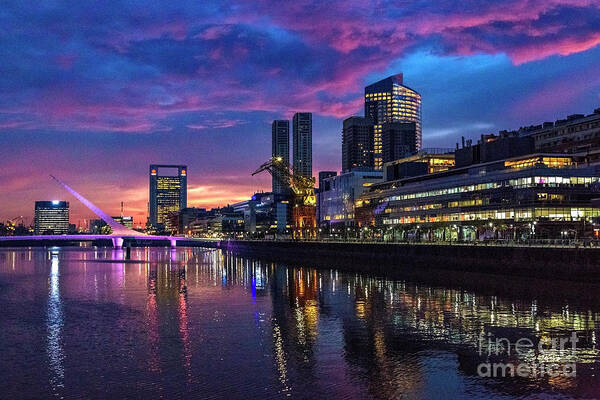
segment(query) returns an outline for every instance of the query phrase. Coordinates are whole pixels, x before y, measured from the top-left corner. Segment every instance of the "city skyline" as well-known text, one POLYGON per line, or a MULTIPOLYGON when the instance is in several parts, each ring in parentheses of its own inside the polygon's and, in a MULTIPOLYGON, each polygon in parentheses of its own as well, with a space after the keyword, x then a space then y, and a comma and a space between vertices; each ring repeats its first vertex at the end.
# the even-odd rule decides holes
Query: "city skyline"
MULTIPOLYGON (((0 201, 0 219, 33 214, 34 200, 68 200, 46 176, 53 172, 100 201, 100 207, 117 216, 121 201, 138 223, 145 218, 148 186, 146 172, 150 162, 187 164, 194 172, 188 183, 188 205, 208 208, 245 199, 257 189, 270 190, 269 176, 250 177, 250 172, 269 156, 270 122, 275 119, 290 119, 295 111, 313 112, 313 176, 322 170, 340 170, 341 127, 343 118, 361 114, 364 85, 402 71, 408 84, 423 96, 423 147, 452 147, 460 136, 475 138, 485 133, 559 119, 573 113, 590 112, 600 105, 600 81, 596 74, 600 37, 593 29, 599 17, 598 7, 584 1, 531 4, 515 17, 519 2, 485 3, 474 9, 407 9, 403 18, 395 7, 385 6, 371 14, 357 5, 343 9, 336 1, 319 15, 315 24, 294 24, 295 11, 274 9, 264 2, 251 12, 243 1, 238 8, 220 7, 198 9, 184 5, 149 7, 142 16, 138 10, 120 6, 119 16, 107 9, 90 10, 78 4, 69 10, 50 7, 42 11, 9 4, 0 19, 6 27, 20 27, 2 35, 3 48, 16 50, 6 56, 0 85, 7 98, 0 103, 0 143, 5 150, 1 162, 0 186, 5 189, 0 201), (305 66, 275 55, 293 49, 306 60, 317 59, 305 66), (35 20, 36 26, 18 25, 22 18, 35 20), (397 24, 412 18, 429 24, 397 24), (51 22, 57 15, 64 22, 59 29, 51 22), (232 101, 230 94, 235 88, 242 95, 232 101), (95 15, 94 25, 80 15, 95 15), (245 66, 255 79, 249 83, 245 66), (197 61, 197 53, 210 55, 197 61), (339 22, 325 24, 326 18, 339 22), (382 34, 391 28, 394 35, 382 34)), ((73 202, 72 223, 91 216, 73 202)))

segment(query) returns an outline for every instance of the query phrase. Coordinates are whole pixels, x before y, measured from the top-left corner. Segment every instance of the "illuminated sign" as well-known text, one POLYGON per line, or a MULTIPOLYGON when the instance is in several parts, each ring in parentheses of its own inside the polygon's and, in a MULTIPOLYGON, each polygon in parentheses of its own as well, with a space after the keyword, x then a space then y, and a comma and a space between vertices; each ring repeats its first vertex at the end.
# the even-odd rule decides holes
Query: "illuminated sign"
POLYGON ((57 200, 53 200, 52 203, 52 205, 58 205, 59 203, 59 201, 57 200))

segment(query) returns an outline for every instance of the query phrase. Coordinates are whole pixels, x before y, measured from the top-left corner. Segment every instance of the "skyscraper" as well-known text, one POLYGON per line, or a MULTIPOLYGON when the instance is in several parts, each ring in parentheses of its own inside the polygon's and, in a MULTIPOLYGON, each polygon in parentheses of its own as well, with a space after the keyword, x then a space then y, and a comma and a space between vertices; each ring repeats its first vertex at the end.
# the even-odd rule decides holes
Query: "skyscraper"
POLYGON ((306 177, 311 178, 312 176, 312 113, 305 112, 303 113, 296 113, 293 117, 293 167, 295 171, 306 177))
MULTIPOLYGON (((272 124, 272 157, 280 157, 287 164, 289 164, 289 120, 275 120, 272 124)), ((280 178, 275 172, 272 179, 272 191, 276 194, 287 194, 288 190, 287 186, 281 183, 280 178)))
POLYGON ((384 79, 365 87, 365 117, 369 117, 373 120, 374 128, 374 165, 375 169, 381 169, 383 164, 383 158, 382 153, 383 149, 381 136, 382 130, 382 124, 393 122, 414 122, 416 127, 416 151, 420 150, 422 145, 421 118, 421 95, 413 89, 403 85, 403 74, 397 74, 384 79))
POLYGON ((374 142, 373 137, 374 128, 373 121, 369 118, 353 116, 343 121, 342 144, 342 169, 344 173, 358 167, 374 168, 374 142))
POLYGON ((44 234, 53 234, 58 235, 63 234, 67 234, 69 230, 69 203, 66 201, 35 201, 35 234, 41 235, 44 234))
POLYGON ((417 141, 416 124, 413 122, 393 122, 382 124, 382 162, 385 163, 400 159, 416 153, 418 144, 417 141))
POLYGON ((152 164, 149 169, 150 185, 149 217, 150 223, 155 229, 160 223, 167 231, 170 230, 169 214, 179 211, 187 207, 187 166, 183 165, 160 165, 152 164), (167 173, 161 176, 161 171, 167 173))

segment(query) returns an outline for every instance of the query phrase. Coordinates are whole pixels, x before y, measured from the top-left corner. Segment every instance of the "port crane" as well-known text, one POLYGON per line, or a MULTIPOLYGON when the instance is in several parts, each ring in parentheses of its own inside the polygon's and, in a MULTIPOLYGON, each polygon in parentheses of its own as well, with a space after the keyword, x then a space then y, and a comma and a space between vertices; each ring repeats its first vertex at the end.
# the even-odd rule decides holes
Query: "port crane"
POLYGON ((17 221, 21 220, 22 223, 24 223, 24 217, 22 216, 18 216, 11 219, 7 220, 7 224, 11 225, 16 226, 17 221))
POLYGON ((10 232, 11 236, 15 232, 17 227, 17 223, 20 219, 21 223, 21 225, 25 225, 25 220, 23 216, 18 216, 7 220, 5 225, 7 229, 10 232))
POLYGON ((252 173, 253 176, 266 171, 285 186, 290 188, 291 192, 290 195, 292 202, 292 238, 315 238, 317 226, 316 215, 316 199, 314 187, 315 181, 313 177, 307 177, 299 173, 280 157, 273 157, 261 165, 257 170, 252 173))

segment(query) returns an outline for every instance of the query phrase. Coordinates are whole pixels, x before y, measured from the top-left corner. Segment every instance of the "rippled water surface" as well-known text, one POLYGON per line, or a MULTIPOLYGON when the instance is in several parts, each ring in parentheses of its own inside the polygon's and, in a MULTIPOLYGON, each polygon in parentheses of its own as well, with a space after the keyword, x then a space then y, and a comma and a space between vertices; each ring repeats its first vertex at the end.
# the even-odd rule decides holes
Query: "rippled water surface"
POLYGON ((103 248, 41 248, 37 249, 0 249, 0 358, 0 397, 9 399, 30 398, 156 398, 293 399, 354 398, 458 399, 467 398, 593 398, 600 395, 597 335, 600 303, 562 300, 560 293, 538 297, 488 295, 458 288, 374 277, 335 270, 272 264, 203 249, 134 248, 128 261, 122 251, 103 248), (576 366, 575 376, 479 377, 480 365, 491 360, 484 339, 502 337, 513 343, 520 338, 543 343, 575 333, 580 337, 577 348, 529 350, 500 357, 501 361, 529 367, 541 363, 576 366))

